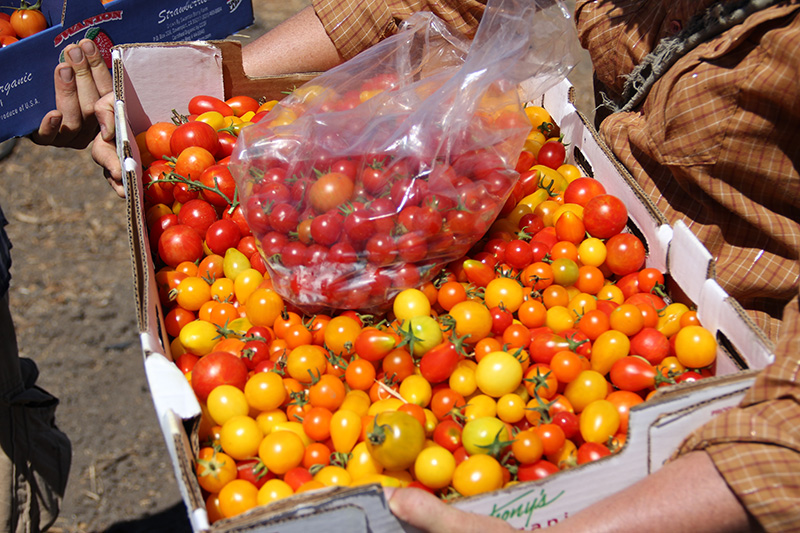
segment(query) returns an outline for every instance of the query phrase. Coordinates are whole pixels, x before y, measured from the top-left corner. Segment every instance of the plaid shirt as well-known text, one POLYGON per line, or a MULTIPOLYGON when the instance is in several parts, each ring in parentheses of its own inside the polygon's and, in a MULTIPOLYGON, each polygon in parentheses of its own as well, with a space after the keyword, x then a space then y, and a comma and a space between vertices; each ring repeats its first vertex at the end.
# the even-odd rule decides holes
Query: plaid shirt
POLYGON ((337 49, 345 59, 349 59, 383 39, 396 33, 401 22, 414 13, 420 11, 431 11, 447 23, 454 29, 468 36, 474 35, 485 6, 485 1, 465 0, 313 0, 314 9, 337 49))
MULTIPOLYGON (((800 150, 797 146, 800 121, 800 5, 794 0, 754 13, 743 22, 693 49, 677 61, 653 86, 643 103, 632 112, 610 114, 599 127, 603 138, 670 221, 683 220, 716 258, 716 278, 729 294, 736 297, 771 338, 778 338, 775 363, 762 372, 738 408, 719 416, 689 437, 676 455, 693 450, 705 450, 738 498, 766 529, 772 531, 800 531, 800 389, 797 382, 800 371, 800 313, 797 296, 800 273, 800 150)), ((696 13, 708 6, 711 1, 578 0, 576 14, 582 44, 591 52, 596 78, 611 98, 619 97, 627 74, 654 48, 661 38, 675 34, 696 13)))

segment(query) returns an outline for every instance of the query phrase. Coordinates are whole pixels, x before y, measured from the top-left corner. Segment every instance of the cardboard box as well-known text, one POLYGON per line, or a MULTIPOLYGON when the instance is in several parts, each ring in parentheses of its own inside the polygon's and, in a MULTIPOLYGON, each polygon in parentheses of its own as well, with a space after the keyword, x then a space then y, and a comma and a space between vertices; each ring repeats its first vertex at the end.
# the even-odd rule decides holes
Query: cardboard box
MULTIPOLYGON (((297 496, 209 526, 200 490, 193 473, 192 458, 197 445, 193 432, 201 410, 187 381, 171 360, 154 278, 153 264, 144 225, 142 184, 134 135, 177 110, 183 112, 187 102, 202 88, 202 93, 225 98, 238 94, 272 98, 308 79, 310 75, 248 79, 241 70, 241 52, 237 42, 165 44, 116 47, 114 65, 117 114, 118 150, 125 170, 130 234, 138 315, 145 367, 157 413, 195 531, 300 531, 324 523, 326 531, 400 531, 403 526, 388 511, 378 486, 333 489, 297 496), (188 74, 176 78, 168 94, 158 90, 159 67, 188 74)), ((685 436, 719 412, 735 406, 753 381, 755 372, 771 360, 771 346, 713 279, 713 267, 710 256, 684 226, 670 227, 624 170, 617 165, 586 120, 571 104, 571 87, 564 81, 536 101, 549 110, 571 144, 570 156, 589 174, 602 181, 609 192, 623 198, 629 207, 633 230, 643 235, 649 250, 649 264, 672 274, 682 290, 698 304, 701 321, 715 333, 721 344, 714 378, 661 390, 653 400, 632 409, 627 444, 620 452, 602 460, 565 471, 538 482, 521 483, 507 489, 454 502, 457 507, 502 518, 521 530, 549 526, 610 494, 627 487, 659 468, 685 436)))
MULTIPOLYGON (((100 0, 42 0, 42 10, 50 26, 45 30, 0 50, 0 60, 3 66, 0 76, 0 141, 17 136, 26 135, 36 130, 45 114, 55 108, 53 75, 65 47, 86 37, 94 39, 106 58, 107 65, 111 66, 111 46, 124 43, 222 39, 253 23, 252 0, 115 0, 104 5, 100 0)), ((0 0, 0 11, 11 12, 1 6, 19 7, 19 0, 0 0)))

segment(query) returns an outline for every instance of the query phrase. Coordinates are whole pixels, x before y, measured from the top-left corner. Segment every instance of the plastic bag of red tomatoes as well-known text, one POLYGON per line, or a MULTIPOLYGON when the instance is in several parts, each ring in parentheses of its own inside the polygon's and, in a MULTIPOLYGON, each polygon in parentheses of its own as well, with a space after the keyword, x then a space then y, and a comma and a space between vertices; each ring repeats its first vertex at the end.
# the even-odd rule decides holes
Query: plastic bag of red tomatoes
POLYGON ((241 132, 230 164, 250 228, 256 237, 276 290, 286 299, 307 312, 329 309, 379 310, 398 292, 432 279, 445 264, 461 256, 486 232, 503 206, 519 175, 513 170, 530 126, 516 90, 520 82, 535 75, 543 90, 562 79, 573 63, 565 49, 572 27, 566 11, 558 4, 544 11, 528 0, 491 0, 472 43, 451 33, 441 20, 427 13, 414 14, 400 32, 294 91, 257 123, 241 132))

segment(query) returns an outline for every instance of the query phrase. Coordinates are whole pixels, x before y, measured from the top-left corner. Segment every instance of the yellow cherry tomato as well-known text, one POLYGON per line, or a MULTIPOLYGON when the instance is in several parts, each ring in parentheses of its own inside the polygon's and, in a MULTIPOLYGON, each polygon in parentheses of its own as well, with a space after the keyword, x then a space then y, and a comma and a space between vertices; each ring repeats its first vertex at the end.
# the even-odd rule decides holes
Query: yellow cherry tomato
POLYGON ((486 307, 491 308, 502 306, 510 313, 515 313, 523 303, 524 297, 523 286, 516 280, 512 278, 500 277, 490 281, 485 288, 484 296, 484 300, 486 307))
POLYGON ((294 494, 294 492, 289 484, 282 480, 277 478, 274 478, 267 481, 259 490, 257 496, 257 502, 259 506, 262 506, 288 497, 294 494))
POLYGON ((519 203, 524 204, 529 206, 533 213, 538 205, 545 201, 550 199, 549 192, 542 188, 540 188, 532 193, 522 198, 519 203))
POLYGON ((698 325, 691 325, 683 328, 678 331, 675 338, 675 354, 680 363, 687 367, 695 369, 707 367, 713 363, 716 358, 717 343, 712 333, 703 327, 698 325))
POLYGON ((242 272, 250 268, 251 268, 250 261, 242 252, 235 248, 229 248, 226 252, 223 259, 223 272, 226 278, 233 280, 242 272))
POLYGON ((237 460, 243 460, 254 456, 258 453, 259 447, 264 435, 255 419, 245 415, 238 415, 227 419, 222 425, 220 432, 220 445, 225 453, 237 460))
POLYGON ((352 477, 345 468, 333 465, 327 465, 321 469, 315 474, 313 479, 321 483, 325 486, 350 486, 352 482, 352 477))
POLYGON ((301 463, 303 459, 305 449, 305 445, 300 437, 295 433, 291 431, 281 430, 273 431, 261 441, 258 450, 258 455, 264 463, 270 472, 280 475, 284 474, 301 463))
POLYGON ((272 327, 275 322, 285 308, 284 300, 273 289, 257 288, 250 293, 245 304, 247 316, 251 323, 257 326, 263 326, 272 327))
POLYGON ((598 300, 608 300, 621 305, 625 299, 621 289, 615 285, 608 284, 602 287, 596 296, 597 296, 598 300))
POLYGON ((253 484, 246 480, 240 479, 235 479, 221 488, 219 495, 219 509, 225 518, 229 518, 240 514, 256 506, 257 502, 258 489, 253 484))
POLYGON ((388 397, 390 398, 381 399, 371 404, 366 415, 375 416, 380 413, 388 411, 395 411, 404 404, 403 400, 395 397, 388 397))
POLYGON ((334 447, 334 451, 342 453, 350 453, 356 444, 362 431, 362 416, 351 411, 340 408, 333 414, 330 425, 331 431, 331 437, 334 447))
POLYGON ((448 382, 450 388, 465 397, 474 393, 477 389, 477 385, 475 375, 475 371, 477 364, 472 361, 462 361, 472 363, 469 365, 459 363, 451 375, 448 382))
POLYGON ((222 425, 229 419, 236 416, 249 414, 249 407, 244 392, 235 386, 222 384, 211 390, 206 401, 209 414, 216 424, 222 425))
POLYGON ((450 311, 450 315, 455 322, 455 335, 459 337, 466 337, 465 341, 473 345, 490 334, 491 330, 492 322, 491 314, 486 306, 482 303, 469 300, 465 300, 454 305, 450 311))
POLYGON ((597 238, 592 237, 583 240, 578 246, 578 258, 582 264, 596 267, 600 267, 605 261, 607 253, 607 250, 604 242, 597 238))
POLYGON ((393 304, 393 310, 397 319, 404 321, 417 316, 426 316, 430 315, 431 307, 430 302, 425 294, 418 289, 411 288, 401 291, 395 298, 393 304))
POLYGON ((212 126, 214 130, 218 131, 226 127, 225 118, 222 114, 216 111, 207 111, 197 116, 196 121, 199 122, 203 122, 212 126))
POLYGON ((369 396, 365 391, 355 389, 349 391, 346 395, 344 401, 339 409, 352 411, 360 416, 363 416, 367 414, 371 403, 369 396))
POLYGON ((246 400, 250 407, 260 412, 265 411, 271 411, 280 407, 286 398, 286 389, 283 382, 283 378, 277 372, 259 372, 252 375, 245 384, 244 393, 246 400))
POLYGON ((414 464, 414 469, 415 477, 425 486, 435 490, 442 489, 448 486, 452 480, 456 465, 456 461, 452 453, 446 449, 440 446, 432 446, 422 450, 417 457, 414 464))
POLYGON ((260 105, 257 110, 256 113, 258 113, 266 111, 271 111, 273 107, 279 103, 278 100, 269 100, 260 105))
POLYGON ((503 478, 502 467, 495 458, 484 454, 477 454, 469 457, 458 465, 454 471, 452 484, 458 493, 466 497, 500 489, 503 485, 503 478))
POLYGON ((293 433, 299 437, 305 447, 313 442, 311 438, 306 435, 301 422, 294 420, 286 420, 288 421, 276 422, 272 427, 272 432, 285 431, 293 433))
POLYGON ((557 168, 557 171, 563 176, 564 176, 568 183, 570 183, 576 179, 583 176, 580 170, 575 166, 571 164, 564 164, 557 168))
POLYGON ((668 305, 664 310, 659 312, 659 317, 657 322, 656 329, 669 338, 680 330, 680 320, 683 314, 689 311, 689 307, 682 303, 677 302, 668 305))
POLYGON ((631 345, 630 340, 624 333, 616 330, 607 330, 599 335, 597 339, 592 343, 592 353, 590 363, 593 370, 603 375, 607 374, 616 362, 629 354, 631 345))
POLYGON ((608 393, 609 386, 603 374, 593 370, 584 370, 571 382, 565 388, 564 395, 573 407, 575 413, 580 413, 587 405, 596 400, 605 399, 608 393))
POLYGON ((346 468, 352 479, 354 481, 370 476, 381 474, 384 469, 382 465, 372 457, 367 448, 366 442, 360 442, 353 448, 350 458, 347 463, 346 468))
POLYGON ((525 416, 526 401, 518 394, 514 393, 509 393, 499 398, 497 402, 497 415, 500 420, 512 424, 521 421, 525 416))
POLYGON ((432 394, 432 388, 429 382, 420 375, 413 374, 406 377, 401 383, 399 389, 400 395, 408 402, 424 407, 428 406, 431 400, 432 394))
POLYGON ((252 268, 248 268, 237 274, 234 280, 234 292, 238 302, 246 302, 251 294, 256 290, 263 280, 263 275, 257 270, 252 268))
POLYGON ((615 405, 611 402, 604 399, 600 399, 592 402, 584 408, 580 415, 579 422, 580 431, 581 435, 586 442, 605 443, 618 432, 620 421, 620 415, 615 405))
POLYGON ((550 194, 563 193, 568 183, 565 177, 555 170, 544 165, 534 165, 531 170, 537 171, 539 175, 539 186, 549 191, 550 194))
POLYGON ((520 384, 523 376, 522 365, 514 356, 507 352, 497 351, 484 356, 478 364, 475 374, 477 386, 483 393, 494 398, 498 398, 515 390, 520 384))
POLYGON ((210 322, 202 320, 195 320, 185 325, 181 330, 179 334, 180 343, 187 352, 200 356, 206 355, 211 352, 218 341, 218 335, 217 326, 210 322))
POLYGON ((284 410, 278 409, 272 409, 274 410, 264 411, 258 414, 256 418, 256 421, 265 436, 271 433, 275 425, 282 423, 287 422, 287 416, 284 410))
POLYGON ((496 400, 490 396, 483 394, 478 394, 468 399, 464 411, 464 415, 467 422, 478 418, 495 416, 497 412, 496 400))

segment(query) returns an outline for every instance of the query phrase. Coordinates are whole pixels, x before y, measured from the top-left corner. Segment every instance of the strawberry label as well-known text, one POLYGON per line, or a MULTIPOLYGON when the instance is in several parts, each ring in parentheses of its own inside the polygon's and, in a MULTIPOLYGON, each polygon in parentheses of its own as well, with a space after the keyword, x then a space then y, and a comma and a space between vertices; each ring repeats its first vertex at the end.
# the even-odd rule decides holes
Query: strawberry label
POLYGON ((111 49, 114 44, 105 32, 95 27, 86 30, 85 38, 93 40, 98 48, 108 68, 112 68, 111 49))

